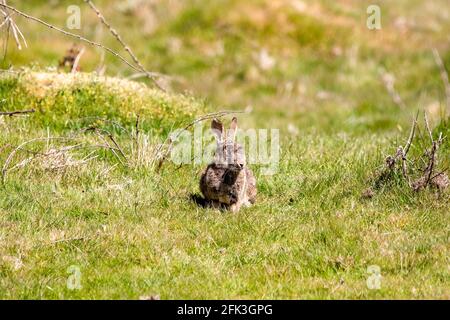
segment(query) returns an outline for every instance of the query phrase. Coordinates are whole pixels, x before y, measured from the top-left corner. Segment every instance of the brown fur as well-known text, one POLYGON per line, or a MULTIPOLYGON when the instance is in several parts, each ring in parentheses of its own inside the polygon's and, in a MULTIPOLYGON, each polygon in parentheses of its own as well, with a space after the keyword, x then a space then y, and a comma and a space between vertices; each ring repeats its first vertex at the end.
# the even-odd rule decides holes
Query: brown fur
POLYGON ((218 120, 214 119, 211 126, 216 135, 217 141, 217 147, 213 163, 209 164, 203 173, 200 180, 200 189, 206 200, 214 207, 224 207, 234 212, 238 211, 242 205, 249 205, 255 203, 257 191, 256 186, 256 180, 250 168, 246 167, 246 161, 243 148, 238 144, 234 142, 237 128, 237 119, 233 117, 231 127, 228 133, 226 142, 224 143, 223 138, 224 134, 223 130, 223 126, 218 120))
MULTIPOLYGON (((59 67, 63 69, 67 67, 68 67, 69 71, 72 71, 73 68, 77 57, 80 54, 81 50, 76 44, 73 44, 71 48, 68 49, 64 57, 63 58, 59 63, 59 67)), ((75 71, 81 71, 81 67, 77 66, 75 71)))

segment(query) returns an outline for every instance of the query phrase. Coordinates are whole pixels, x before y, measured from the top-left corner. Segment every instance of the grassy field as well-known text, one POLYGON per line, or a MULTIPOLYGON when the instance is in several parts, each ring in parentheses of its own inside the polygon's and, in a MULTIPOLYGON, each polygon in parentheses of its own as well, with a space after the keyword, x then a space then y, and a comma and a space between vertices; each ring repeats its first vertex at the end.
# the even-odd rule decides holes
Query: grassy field
MULTIPOLYGON (((94 1, 149 70, 164 73, 168 93, 161 93, 146 79, 125 80, 135 72, 110 55, 105 55, 106 78, 92 74, 102 62, 101 51, 87 46, 81 61, 82 72, 73 76, 54 72, 73 40, 17 16, 15 20, 27 39, 28 48, 19 51, 9 38, 7 55, 0 60, 1 69, 15 68, 0 74, 0 111, 35 109, 29 116, 0 117, 0 170, 7 163, 7 174, 0 188, 0 299, 67 299, 114 298, 136 299, 158 295, 161 299, 247 298, 262 299, 302 298, 311 299, 379 299, 450 298, 449 190, 440 193, 432 189, 414 192, 397 176, 368 199, 361 197, 386 157, 406 142, 415 111, 427 111, 435 139, 441 131, 446 138, 450 135, 444 85, 431 50, 436 47, 448 71, 450 67, 450 7, 447 1, 380 1, 382 30, 368 30, 366 24, 368 1, 193 1, 94 1), (240 128, 279 128, 282 152, 277 174, 265 177, 254 165, 259 192, 256 204, 235 214, 198 207, 189 197, 199 191, 198 182, 204 166, 164 163, 159 171, 150 163, 152 152, 173 128, 180 128, 206 113, 232 109, 248 111, 239 115, 240 128), (82 129, 93 126, 111 132, 125 155, 98 146, 113 143, 106 134, 82 129), (379 266, 382 280, 380 289, 368 289, 369 266, 379 266), (74 279, 73 267, 80 272, 80 288, 72 290, 66 284, 74 279), (24 142, 39 138, 18 150, 9 162, 8 156, 24 142), (391 83, 403 102, 392 99, 391 83), (138 114, 141 139, 135 139, 138 114), (42 158, 39 153, 56 153, 42 158)), ((67 5, 80 4, 82 15, 80 34, 121 50, 84 1, 8 1, 8 5, 64 28, 67 5)), ((429 143, 420 115, 420 130, 410 152, 417 157, 429 143)), ((450 166, 449 144, 445 138, 439 153, 439 170, 450 166)), ((1 49, 6 44, 2 28, 1 49)))

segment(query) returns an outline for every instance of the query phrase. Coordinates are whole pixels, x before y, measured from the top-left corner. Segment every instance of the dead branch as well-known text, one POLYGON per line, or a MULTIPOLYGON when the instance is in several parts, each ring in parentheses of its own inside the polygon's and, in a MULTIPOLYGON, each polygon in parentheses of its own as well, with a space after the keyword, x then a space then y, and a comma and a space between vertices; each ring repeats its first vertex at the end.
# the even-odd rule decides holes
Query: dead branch
POLYGON ((117 40, 129 55, 140 70, 143 73, 150 79, 151 79, 158 88, 164 91, 166 90, 159 84, 155 75, 147 71, 128 45, 124 42, 122 38, 118 33, 105 18, 101 12, 97 8, 91 0, 84 0, 91 8, 94 11, 101 22, 110 32, 117 40))
POLYGON ((116 141, 111 133, 110 134, 109 132, 108 137, 112 142, 116 148, 119 152, 122 157, 128 162, 128 160, 125 154, 116 141))
POLYGON ((85 49, 83 46, 80 51, 77 55, 74 61, 73 66, 71 72, 71 73, 75 73, 78 69, 78 67, 81 57, 84 53, 85 49))
MULTIPOLYGON (((439 137, 436 141, 433 137, 428 120, 427 114, 424 112, 424 122, 428 136, 431 141, 431 148, 426 148, 421 143, 419 151, 424 150, 418 159, 412 161, 407 158, 408 151, 413 144, 416 131, 420 133, 419 127, 417 125, 417 121, 419 113, 417 113, 412 125, 408 139, 404 147, 399 146, 395 154, 387 157, 384 166, 375 176, 371 186, 363 192, 362 196, 366 198, 370 198, 374 195, 374 191, 387 183, 398 174, 401 174, 413 191, 418 191, 430 185, 435 186, 441 190, 447 188, 450 183, 445 171, 435 174, 437 163, 438 150, 443 141, 442 133, 439 134, 439 137), (414 175, 416 173, 416 178, 413 182, 410 177, 410 174, 414 175), (408 160, 413 169, 408 169, 407 165, 408 160), (417 178, 418 171, 420 174, 417 178), (420 159, 421 163, 418 163, 420 159)), ((421 141, 427 137, 421 136, 421 141)))
POLYGON ((26 145, 30 143, 39 141, 60 140, 70 140, 73 138, 61 137, 47 137, 45 138, 37 138, 26 141, 21 144, 12 151, 7 158, 4 165, 2 169, 2 183, 4 184, 5 182, 8 169, 9 165, 13 158, 16 153, 20 150, 26 145))
MULTIPOLYGON (((142 72, 140 68, 136 66, 131 63, 121 55, 110 48, 105 46, 101 44, 90 40, 84 37, 64 30, 60 28, 50 24, 40 19, 27 14, 15 8, 3 3, 0 3, 0 7, 10 10, 16 13, 27 19, 34 21, 51 29, 59 32, 65 35, 79 40, 87 43, 93 46, 99 47, 106 51, 114 56, 119 59, 135 71, 142 72)), ((148 72, 148 76, 157 77, 160 75, 157 73, 148 72)))
POLYGON ((427 115, 425 111, 424 116, 424 120, 426 127, 428 133, 432 144, 433 143, 434 143, 433 137, 430 128, 427 115))
POLYGON ((411 145, 414 138, 417 121, 419 113, 419 111, 417 111, 416 116, 413 122, 408 140, 405 146, 404 147, 400 146, 397 151, 396 160, 401 159, 402 171, 402 173, 404 177, 407 181, 410 187, 411 185, 411 180, 408 174, 407 165, 407 155, 409 151, 411 145))
POLYGON ((417 122, 419 114, 419 109, 416 114, 416 116, 414 120, 413 119, 413 124, 411 128, 410 134, 407 142, 404 148, 404 155, 405 157, 408 153, 413 140, 415 135, 416 125, 417 127, 417 122))
POLYGON ((111 133, 106 130, 97 128, 98 127, 92 126, 90 127, 84 128, 81 132, 93 131, 106 145, 111 151, 120 163, 124 166, 126 166, 126 165, 122 160, 120 156, 122 156, 128 164, 128 160, 123 151, 118 144, 114 138, 111 133), (114 145, 114 147, 110 145, 110 143, 105 139, 105 135, 109 138, 114 145))
POLYGON ((11 117, 15 115, 21 115, 33 113, 36 111, 33 109, 31 109, 29 110, 14 111, 8 112, 0 112, 0 116, 7 116, 11 117))
MULTIPOLYGON (((2 24, 1 23, 0 28, 4 26, 5 24, 7 27, 7 33, 9 36, 10 30, 16 43, 17 48, 20 50, 22 49, 22 42, 25 47, 27 47, 27 43, 25 38, 23 34, 20 29, 12 18, 12 16, 16 13, 9 14, 9 12, 0 9, 0 13, 4 15, 4 20, 2 24)), ((0 4, 2 4, 6 5, 6 0, 3 0, 0 4)))
MULTIPOLYGON (((91 130, 95 131, 105 144, 98 144, 94 145, 85 143, 80 143, 73 145, 62 147, 58 149, 50 149, 46 152, 33 151, 25 148, 26 145, 34 142, 43 141, 59 140, 68 141, 75 140, 79 138, 78 136, 62 137, 53 137, 37 138, 26 141, 13 149, 8 156, 3 166, 1 174, 2 174, 2 183, 5 183, 8 172, 18 167, 22 167, 29 163, 36 158, 55 157, 70 150, 85 148, 97 148, 110 150, 116 157, 121 164, 125 166, 124 162, 120 159, 121 154, 126 160, 126 156, 116 142, 114 147, 110 145, 100 130, 96 128, 88 128, 83 131, 84 132, 91 130), (12 167, 10 165, 15 155, 19 151, 23 151, 33 155, 12 167)), ((95 151, 78 161, 65 162, 60 164, 55 164, 49 168, 58 170, 67 167, 82 165, 98 157, 99 156, 92 156, 95 151)), ((113 137, 111 141, 116 141, 113 137)), ((8 146, 12 147, 14 146, 8 145, 8 146)))
POLYGON ((442 134, 441 132, 438 141, 434 141, 432 137, 432 146, 430 151, 429 152, 429 162, 427 168, 425 172, 427 173, 427 178, 425 183, 425 187, 428 185, 431 180, 431 179, 435 165, 436 159, 436 153, 439 147, 442 142, 442 134))

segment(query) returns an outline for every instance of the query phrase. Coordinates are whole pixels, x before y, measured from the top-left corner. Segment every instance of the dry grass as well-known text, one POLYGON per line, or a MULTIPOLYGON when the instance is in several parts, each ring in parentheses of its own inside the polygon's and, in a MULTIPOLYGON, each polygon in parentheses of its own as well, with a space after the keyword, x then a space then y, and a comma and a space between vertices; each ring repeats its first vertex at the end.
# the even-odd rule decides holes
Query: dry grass
MULTIPOLYGON (((32 157, 31 161, 8 172, 0 197, 0 298, 128 298, 132 299, 259 298, 433 298, 448 299, 449 275, 448 217, 449 191, 427 188, 415 193, 403 175, 403 161, 398 162, 395 177, 365 200, 361 194, 372 174, 387 155, 406 145, 412 117, 417 109, 426 110, 433 139, 443 138, 429 182, 445 177, 438 174, 449 166, 448 125, 443 78, 449 60, 447 2, 381 1, 383 29, 376 33, 365 28, 367 2, 355 1, 178 1, 132 2, 97 0, 95 4, 146 68, 172 76, 167 81, 172 90, 189 95, 168 94, 122 78, 129 76, 139 81, 148 82, 141 71, 130 68, 112 55, 102 55, 97 47, 87 46, 79 65, 86 73, 64 74, 41 70, 56 65, 74 40, 17 16, 15 20, 27 39, 28 49, 19 51, 12 45, 1 67, 10 70, 0 75, 0 111, 37 110, 28 116, 0 117, 0 164, 22 143, 39 137, 43 139, 16 153, 9 169, 32 157), (197 192, 202 166, 177 166, 166 160, 158 173, 152 165, 155 156, 171 129, 187 126, 201 115, 222 110, 247 110, 241 117, 243 128, 280 128, 282 149, 279 171, 275 176, 258 176, 258 202, 235 215, 198 207, 188 196, 197 192), (382 278, 381 290, 370 290, 366 283, 370 265, 380 266, 382 278), (69 266, 80 266, 82 290, 68 290, 69 266), (67 137, 77 133, 75 141, 45 141, 49 137, 67 137), (105 64, 107 77, 87 74, 105 64), (22 72, 9 66, 29 66, 31 61, 41 66, 22 72), (380 75, 384 71, 390 75, 388 88, 380 75), (442 65, 438 62, 430 49, 437 48, 442 65), (209 107, 191 95, 207 98, 209 107), (113 134, 117 148, 106 132, 113 134), (46 154, 43 158, 28 151, 46 154), (100 143, 107 148, 91 148, 100 143), (82 143, 83 147, 64 150, 82 143)), ((421 153, 431 147, 428 131, 421 125, 406 157, 420 166, 406 166, 411 183, 420 177, 431 158, 421 153)), ((120 53, 123 48, 116 38, 101 30, 98 16, 83 3, 83 28, 79 33, 120 53)), ((65 5, 50 8, 30 2, 9 0, 8 3, 55 26, 64 26, 65 5)))

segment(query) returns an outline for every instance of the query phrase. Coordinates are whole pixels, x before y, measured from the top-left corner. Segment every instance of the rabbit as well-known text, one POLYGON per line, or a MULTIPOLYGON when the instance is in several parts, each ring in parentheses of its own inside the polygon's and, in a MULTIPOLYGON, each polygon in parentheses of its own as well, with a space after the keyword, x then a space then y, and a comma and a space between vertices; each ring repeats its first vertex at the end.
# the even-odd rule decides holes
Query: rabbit
POLYGON ((256 184, 256 179, 251 169, 247 167, 245 153, 241 145, 237 144, 235 140, 237 128, 237 119, 235 116, 232 120, 230 128, 224 141, 224 125, 216 119, 212 120, 211 126, 216 138, 217 146, 213 161, 207 167, 203 173, 200 180, 200 189, 205 199, 212 207, 219 208, 225 208, 235 212, 239 211, 242 205, 249 206, 255 202, 257 193, 256 184))

